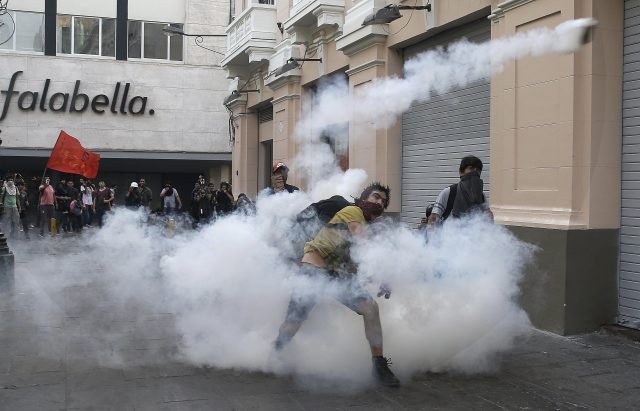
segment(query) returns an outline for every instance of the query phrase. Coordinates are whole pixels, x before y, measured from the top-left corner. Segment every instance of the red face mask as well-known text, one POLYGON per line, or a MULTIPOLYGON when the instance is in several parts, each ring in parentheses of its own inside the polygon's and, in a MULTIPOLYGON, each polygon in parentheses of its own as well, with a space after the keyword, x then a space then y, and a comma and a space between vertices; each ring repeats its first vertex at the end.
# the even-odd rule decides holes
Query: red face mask
POLYGON ((359 207, 363 212, 366 221, 369 222, 381 216, 384 210, 383 206, 379 204, 370 202, 365 200, 355 199, 355 205, 359 207))

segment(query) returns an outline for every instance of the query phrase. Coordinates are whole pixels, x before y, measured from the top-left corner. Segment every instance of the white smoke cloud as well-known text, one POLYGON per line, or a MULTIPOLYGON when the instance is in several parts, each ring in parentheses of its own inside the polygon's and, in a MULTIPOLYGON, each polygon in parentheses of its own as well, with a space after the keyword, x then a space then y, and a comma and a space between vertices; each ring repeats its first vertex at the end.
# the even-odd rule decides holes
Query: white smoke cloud
MULTIPOLYGON (((370 383, 370 354, 360 317, 332 299, 336 283, 309 280, 298 275, 293 226, 294 216, 308 204, 334 194, 357 195, 367 177, 363 170, 339 172, 332 154, 317 138, 324 130, 355 115, 381 128, 392 123, 411 103, 493 74, 514 58, 569 51, 562 31, 576 27, 568 23, 563 29, 535 31, 481 45, 460 42, 445 51, 426 52, 407 64, 405 78, 384 79, 349 97, 338 81, 319 92, 311 113, 303 118, 295 134, 313 144, 304 145, 292 171, 303 173, 311 184, 309 193, 264 195, 257 198, 257 215, 227 217, 197 231, 185 231, 169 238, 162 225, 149 225, 142 214, 118 208, 101 230, 87 233, 76 239, 64 239, 69 249, 40 240, 30 245, 13 243, 16 254, 29 255, 36 248, 45 247, 60 250, 58 255, 44 256, 40 249, 36 261, 23 260, 20 265, 17 289, 43 298, 33 298, 31 322, 59 325, 70 318, 79 319, 78 329, 68 337, 90 346, 84 359, 120 366, 136 361, 180 360, 199 365, 294 374, 303 384, 335 390, 359 389, 370 383), (317 305, 293 341, 278 355, 272 347, 293 288, 320 294, 317 305), (176 343, 175 351, 154 350, 146 328, 137 326, 146 318, 165 315, 170 318, 162 332, 176 343), (76 306, 57 302, 72 287, 82 287, 88 296, 76 306), (148 354, 142 359, 127 354, 127 342, 136 335, 148 354), (112 324, 130 323, 132 328, 118 328, 112 324), (66 252, 81 249, 70 258, 66 252)), ((523 270, 532 257, 532 249, 519 241, 505 229, 476 217, 447 224, 439 231, 430 233, 429 240, 399 223, 379 224, 369 239, 354 246, 353 257, 360 265, 359 276, 374 296, 379 282, 388 283, 394 291, 390 300, 378 299, 385 341, 385 354, 393 358, 393 369, 403 380, 418 372, 452 370, 469 373, 492 370, 500 353, 510 349, 518 337, 526 335, 530 325, 526 315, 516 302, 523 270)))

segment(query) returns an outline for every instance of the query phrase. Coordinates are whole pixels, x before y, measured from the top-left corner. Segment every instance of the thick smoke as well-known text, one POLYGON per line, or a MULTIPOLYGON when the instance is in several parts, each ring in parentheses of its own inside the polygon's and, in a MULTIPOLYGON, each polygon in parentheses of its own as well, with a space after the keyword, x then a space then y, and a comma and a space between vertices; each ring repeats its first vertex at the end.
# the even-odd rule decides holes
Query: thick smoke
MULTIPOLYGON (((196 365, 265 371, 296 376, 299 381, 331 389, 352 389, 370 384, 370 355, 361 318, 335 301, 336 283, 309 280, 297 274, 294 216, 311 202, 336 194, 357 196, 368 176, 361 170, 338 171, 332 152, 316 138, 329 126, 358 115, 380 127, 388 125, 413 102, 490 75, 515 58, 574 50, 564 43, 563 31, 577 23, 569 23, 562 29, 537 31, 479 45, 462 42, 441 50, 422 54, 406 66, 406 78, 383 79, 351 98, 334 85, 318 93, 312 116, 304 116, 296 135, 300 136, 312 129, 309 145, 303 144, 294 172, 304 173, 311 184, 310 192, 258 196, 256 215, 231 215, 195 231, 180 231, 171 238, 162 225, 149 225, 143 213, 118 208, 101 230, 83 233, 81 237, 62 239, 54 246, 48 238, 27 244, 11 243, 20 261, 16 291, 29 296, 30 322, 58 327, 71 322, 76 326, 65 338, 73 340, 85 361, 111 366, 174 360, 196 365), (272 347, 293 289, 320 294, 320 301, 291 343, 279 354, 272 347), (151 330, 140 325, 148 318, 166 318, 163 328, 151 330), (72 303, 62 297, 72 289, 87 296, 72 303), (162 339, 176 341, 173 349, 156 348, 153 342, 162 339), (132 338, 138 351, 130 352, 132 338), (28 256, 37 249, 32 262, 28 256)), ((500 353, 510 349, 518 337, 527 335, 530 325, 526 315, 516 302, 523 268, 531 259, 533 250, 504 229, 475 216, 447 224, 426 236, 392 220, 371 226, 371 235, 354 246, 353 257, 359 265, 359 278, 374 296, 379 283, 388 283, 394 292, 389 300, 378 298, 385 341, 385 354, 393 358, 393 370, 405 381, 417 372, 434 371, 480 372, 495 369, 500 353)), ((44 355, 60 351, 47 335, 37 336, 44 355)))

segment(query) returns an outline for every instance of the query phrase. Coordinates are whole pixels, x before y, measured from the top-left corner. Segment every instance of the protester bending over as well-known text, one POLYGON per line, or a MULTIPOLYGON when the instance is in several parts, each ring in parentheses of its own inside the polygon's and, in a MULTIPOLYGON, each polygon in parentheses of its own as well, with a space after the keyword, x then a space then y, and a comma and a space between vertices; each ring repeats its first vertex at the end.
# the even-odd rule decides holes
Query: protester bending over
MULTIPOLYGON (((363 317, 365 334, 370 346, 372 356, 374 373, 380 383, 389 386, 399 386, 398 380, 389 368, 389 362, 383 355, 383 339, 378 304, 357 279, 357 268, 350 256, 350 246, 355 237, 366 237, 366 225, 380 217, 388 205, 390 196, 389 188, 379 183, 374 183, 366 187, 354 205, 349 205, 338 211, 313 239, 305 244, 300 273, 313 278, 336 282, 342 289, 336 298, 344 305, 363 317)), ((294 291, 287 309, 285 319, 279 330, 279 334, 275 342, 275 348, 280 351, 295 335, 316 303, 317 297, 308 291, 294 291)), ((385 293, 385 298, 389 298, 391 292, 381 286, 381 295, 385 293)))

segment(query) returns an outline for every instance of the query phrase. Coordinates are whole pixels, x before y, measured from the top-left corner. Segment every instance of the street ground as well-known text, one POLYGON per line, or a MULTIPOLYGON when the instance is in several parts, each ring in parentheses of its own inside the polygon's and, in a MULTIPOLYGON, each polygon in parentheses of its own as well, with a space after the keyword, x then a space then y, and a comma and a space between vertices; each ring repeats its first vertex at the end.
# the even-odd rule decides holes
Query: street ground
MULTIPOLYGON (((640 404, 640 344, 632 339, 603 331, 569 338, 537 331, 501 359, 499 368, 490 373, 471 375, 444 373, 427 373, 418 375, 398 389, 377 388, 350 394, 322 391, 298 379, 248 371, 198 367, 175 360, 178 341, 170 330, 173 324, 173 314, 153 312, 132 314, 138 307, 129 303, 116 307, 106 305, 110 300, 101 298, 100 284, 90 281, 58 281, 46 267, 51 264, 59 264, 60 242, 46 238, 34 241, 28 249, 13 245, 16 252, 15 284, 11 287, 5 284, 0 295, 0 410, 239 410, 466 410, 639 409, 640 404), (95 338, 91 330, 109 330, 113 338, 95 338)), ((57 271, 59 276, 75 265, 81 274, 86 266, 80 247, 69 247, 65 252, 63 269, 57 271)))

